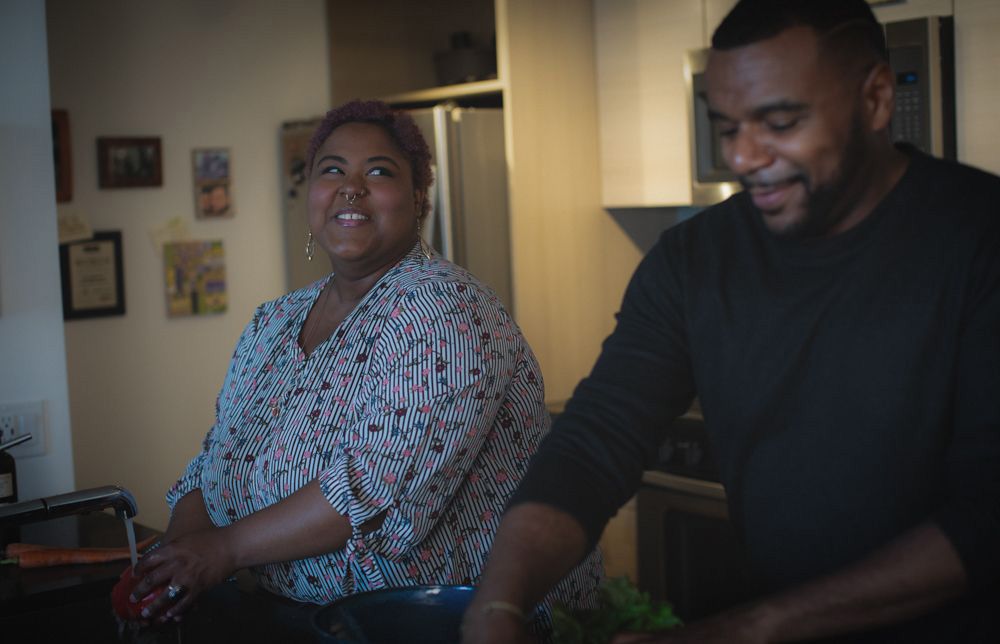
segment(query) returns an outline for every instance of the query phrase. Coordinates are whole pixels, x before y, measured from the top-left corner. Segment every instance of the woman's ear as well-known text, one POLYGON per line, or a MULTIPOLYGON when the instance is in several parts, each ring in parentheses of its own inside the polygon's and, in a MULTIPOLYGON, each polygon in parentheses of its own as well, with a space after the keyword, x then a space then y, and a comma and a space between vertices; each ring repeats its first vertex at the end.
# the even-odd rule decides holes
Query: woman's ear
POLYGON ((888 128, 895 109, 895 78, 891 68, 887 62, 880 61, 869 71, 863 85, 861 94, 864 116, 870 131, 877 132, 888 128))

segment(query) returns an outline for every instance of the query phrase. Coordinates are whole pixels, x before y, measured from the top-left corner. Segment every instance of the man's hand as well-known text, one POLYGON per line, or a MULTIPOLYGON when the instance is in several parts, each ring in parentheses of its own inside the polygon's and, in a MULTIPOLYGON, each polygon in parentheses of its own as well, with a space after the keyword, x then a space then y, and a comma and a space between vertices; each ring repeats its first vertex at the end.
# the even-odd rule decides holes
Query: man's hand
POLYGON ((565 512, 541 504, 525 503, 508 509, 498 530, 489 559, 473 600, 466 612, 463 623, 463 644, 512 643, 531 642, 521 618, 509 611, 489 609, 491 601, 515 606, 526 612, 544 598, 546 593, 579 562, 586 552, 586 536, 581 525, 565 512))
POLYGON ((485 613, 481 611, 474 610, 466 613, 462 624, 463 644, 536 644, 537 640, 529 634, 523 622, 512 615, 495 612, 485 613))
POLYGON ((761 611, 753 606, 730 611, 702 621, 661 633, 620 633, 612 640, 612 644, 766 644, 772 641, 771 630, 761 611))
POLYGON ((866 558, 833 573, 713 617, 661 635, 620 634, 613 644, 634 644, 652 642, 667 644, 711 644, 720 643, 750 644, 805 641, 826 638, 850 632, 861 632, 913 618, 945 604, 966 590, 967 581, 963 566, 951 543, 935 524, 925 523, 902 535, 866 558))

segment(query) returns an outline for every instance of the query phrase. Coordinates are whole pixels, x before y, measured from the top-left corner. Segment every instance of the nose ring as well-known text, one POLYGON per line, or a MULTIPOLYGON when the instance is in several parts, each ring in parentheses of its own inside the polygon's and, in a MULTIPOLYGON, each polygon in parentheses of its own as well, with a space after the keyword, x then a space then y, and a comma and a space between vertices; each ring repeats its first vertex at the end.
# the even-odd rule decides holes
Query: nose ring
POLYGON ((353 205, 358 198, 363 196, 366 191, 362 190, 361 191, 357 191, 348 196, 346 196, 346 200, 348 205, 353 205))

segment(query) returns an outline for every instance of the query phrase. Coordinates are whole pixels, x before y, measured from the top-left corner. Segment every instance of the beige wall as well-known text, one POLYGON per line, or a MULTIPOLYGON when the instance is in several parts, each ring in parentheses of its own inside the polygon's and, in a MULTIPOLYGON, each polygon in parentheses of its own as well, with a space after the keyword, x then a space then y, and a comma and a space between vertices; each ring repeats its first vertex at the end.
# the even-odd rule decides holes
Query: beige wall
POLYGON ((95 228, 123 231, 127 315, 67 322, 65 332, 77 488, 118 482, 134 492, 140 507, 139 521, 161 529, 169 516, 162 496, 195 453, 213 420, 214 402, 237 338, 258 303, 284 292, 278 142, 281 121, 320 113, 328 106, 329 78, 323 0, 178 0, 159 2, 48 0, 48 24, 52 105, 69 110, 74 166, 74 199, 59 208, 85 216, 95 228), (221 239, 225 245, 229 308, 225 315, 167 319, 161 256, 150 235, 176 216, 194 239, 221 239), (97 189, 95 138, 99 136, 160 136, 163 148, 163 187, 116 190, 97 189), (190 149, 223 145, 231 149, 236 218, 211 222, 193 219, 190 149))
POLYGON ((52 152, 44 4, 35 0, 7 0, 0 3, 0 165, 0 402, 44 401, 48 423, 47 450, 45 456, 18 458, 17 463, 20 501, 72 490, 73 472, 57 247, 56 216, 52 152))

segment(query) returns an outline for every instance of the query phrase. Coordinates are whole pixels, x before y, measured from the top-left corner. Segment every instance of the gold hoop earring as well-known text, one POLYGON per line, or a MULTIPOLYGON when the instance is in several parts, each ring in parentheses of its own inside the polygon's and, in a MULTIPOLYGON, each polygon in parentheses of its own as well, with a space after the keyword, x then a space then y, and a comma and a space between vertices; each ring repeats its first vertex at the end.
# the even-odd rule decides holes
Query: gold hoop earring
POLYGON ((311 262, 313 258, 314 254, 315 246, 315 241, 313 235, 310 230, 308 234, 307 241, 305 248, 305 252, 307 260, 311 262))

